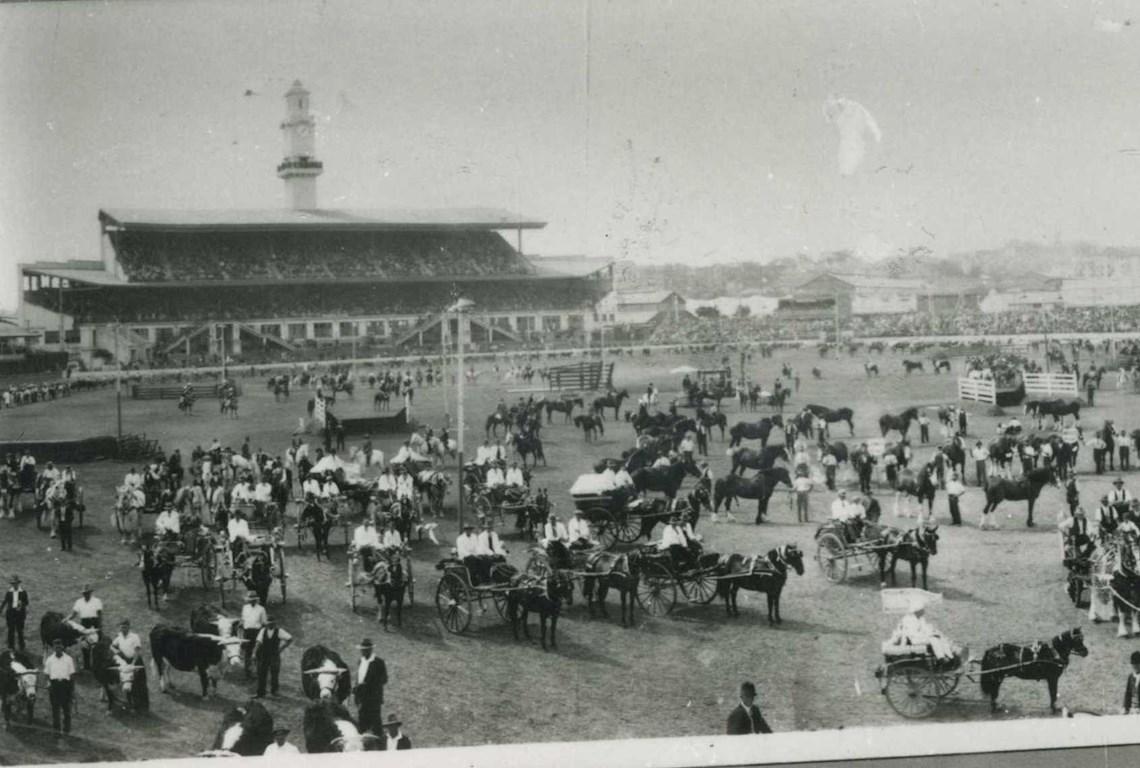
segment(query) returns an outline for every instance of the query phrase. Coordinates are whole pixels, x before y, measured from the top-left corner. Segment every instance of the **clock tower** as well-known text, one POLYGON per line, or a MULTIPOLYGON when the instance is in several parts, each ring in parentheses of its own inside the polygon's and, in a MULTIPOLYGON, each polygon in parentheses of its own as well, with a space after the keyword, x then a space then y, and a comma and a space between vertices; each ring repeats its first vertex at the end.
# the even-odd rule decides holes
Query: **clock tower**
POLYGON ((280 125, 284 135, 285 157, 277 168, 277 175, 285 181, 287 204, 289 208, 296 210, 316 210, 316 177, 323 172, 323 164, 314 158, 314 132, 315 122, 309 111, 309 92, 296 80, 286 94, 286 120, 280 125))

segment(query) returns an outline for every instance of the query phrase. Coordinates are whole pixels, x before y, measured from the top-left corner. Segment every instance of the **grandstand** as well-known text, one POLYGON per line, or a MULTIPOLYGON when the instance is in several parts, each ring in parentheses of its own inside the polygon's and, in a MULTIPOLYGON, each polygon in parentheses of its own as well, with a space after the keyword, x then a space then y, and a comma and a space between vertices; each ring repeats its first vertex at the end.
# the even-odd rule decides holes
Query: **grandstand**
MULTIPOLYGON (((199 357, 225 353, 236 357, 257 348, 294 352, 299 348, 349 342, 386 349, 440 344, 440 312, 460 294, 476 303, 473 313, 465 319, 465 334, 473 344, 516 343, 589 333, 596 321, 595 305, 612 287, 612 266, 604 260, 528 259, 505 239, 500 231, 538 229, 546 224, 503 211, 478 209, 425 212, 297 211, 286 210, 211 212, 100 210, 99 215, 104 261, 22 264, 21 316, 30 324, 56 330, 62 315, 66 338, 83 357, 117 355, 124 363, 184 355, 199 357)), ((44 341, 59 343, 59 330, 44 341)))

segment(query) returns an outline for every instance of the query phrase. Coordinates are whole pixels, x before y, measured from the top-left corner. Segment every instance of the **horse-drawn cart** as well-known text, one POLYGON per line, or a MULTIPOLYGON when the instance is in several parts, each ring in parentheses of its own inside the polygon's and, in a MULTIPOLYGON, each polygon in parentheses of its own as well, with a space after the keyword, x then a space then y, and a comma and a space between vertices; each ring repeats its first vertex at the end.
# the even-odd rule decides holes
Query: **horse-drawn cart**
POLYGON ((668 615, 676 607, 678 591, 688 603, 709 604, 717 595, 718 568, 717 564, 719 557, 712 553, 700 555, 693 567, 681 569, 674 563, 668 552, 661 552, 653 545, 642 548, 642 561, 637 591, 637 599, 643 610, 654 616, 668 615))
POLYGON ((817 546, 816 559, 825 578, 832 583, 842 583, 847 579, 850 561, 855 561, 854 568, 862 572, 864 568, 877 571, 879 554, 894 548, 895 544, 882 541, 878 536, 868 537, 867 532, 877 530, 877 527, 864 526, 859 538, 853 537, 846 526, 841 521, 828 521, 821 525, 815 535, 817 546))
POLYGON ((647 519, 667 520, 670 514, 665 504, 630 496, 630 491, 619 490, 603 493, 572 493, 575 507, 581 511, 594 529, 597 540, 606 549, 612 548, 615 543, 631 544, 637 541, 645 529, 643 522, 647 519))
POLYGON ((236 560, 232 546, 221 546, 217 562, 216 581, 218 585, 220 602, 224 605, 227 587, 235 592, 242 585, 249 589, 262 593, 263 602, 267 602, 267 594, 273 580, 277 580, 283 604, 287 598, 287 577, 284 548, 279 528, 270 536, 257 536, 244 544, 236 560))
MULTIPOLYGON (((370 592, 377 584, 377 575, 374 571, 377 559, 367 563, 361 553, 350 547, 348 563, 348 587, 352 611, 356 614, 360 591, 370 592)), ((414 578, 409 546, 405 545, 400 547, 382 548, 375 550, 373 557, 387 563, 389 574, 398 570, 402 587, 406 590, 409 605, 414 605, 414 578)))
POLYGON ((506 619, 508 593, 520 588, 512 582, 518 572, 516 568, 504 562, 492 563, 489 570, 490 580, 486 582, 476 582, 465 564, 457 560, 448 560, 438 566, 443 572, 436 593, 436 605, 442 624, 447 631, 454 634, 463 634, 469 629, 477 604, 481 613, 486 612, 485 601, 491 601, 500 617, 506 619))
POLYGON ((923 718, 931 715, 944 700, 956 691, 963 675, 972 682, 978 682, 973 675, 980 662, 968 657, 968 649, 964 648, 950 660, 941 660, 928 652, 903 654, 886 657, 884 665, 877 669, 875 675, 880 681, 880 690, 886 697, 889 704, 898 714, 911 719, 923 718))

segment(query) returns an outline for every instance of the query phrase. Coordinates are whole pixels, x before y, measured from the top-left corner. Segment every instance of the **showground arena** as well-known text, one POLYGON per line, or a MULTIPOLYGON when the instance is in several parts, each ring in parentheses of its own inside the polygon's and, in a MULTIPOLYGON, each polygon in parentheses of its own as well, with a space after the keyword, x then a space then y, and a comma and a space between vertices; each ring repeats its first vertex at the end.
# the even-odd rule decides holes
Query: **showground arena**
MULTIPOLYGON (((873 675, 895 620, 881 611, 878 574, 851 572, 845 584, 828 583, 814 561, 816 527, 827 518, 833 495, 818 485, 810 494, 811 523, 798 524, 784 487, 775 492, 765 524, 752 525, 752 502, 735 511, 737 522, 714 522, 703 512, 698 527, 707 552, 753 554, 795 542, 807 555, 805 576, 790 575, 781 602, 782 625, 768 626, 763 594, 740 592, 740 617, 729 619, 719 598, 704 606, 679 601, 671 615, 655 618, 635 608, 633 628, 621 628, 613 591, 609 598, 610 619, 589 618, 580 596, 563 609, 555 651, 515 638, 492 606, 461 636, 444 631, 434 598, 440 574, 433 566, 449 551, 457 533, 455 485, 451 486, 438 532, 441 544, 414 542, 415 604, 404 608, 402 626, 378 627, 373 605, 351 612, 344 544, 334 531, 331 562, 297 550, 292 526, 286 532, 288 599, 272 590, 269 611, 297 639, 283 659, 282 696, 263 700, 275 719, 299 732, 305 698, 301 690, 300 649, 321 642, 350 660, 361 637, 372 636, 389 670, 384 712, 398 712, 417 747, 721 734, 740 679, 756 680, 765 717, 776 731, 896 724, 903 720, 888 706, 873 675)), ((977 653, 1000 642, 1032 643, 1081 626, 1090 654, 1072 661, 1060 682, 1059 703, 1072 710, 1115 714, 1130 652, 1140 647, 1140 639, 1117 639, 1116 624, 1094 624, 1069 599, 1055 519, 1065 507, 1063 490, 1047 487, 1038 502, 1035 529, 1025 528, 1025 502, 1003 502, 997 513, 1001 530, 978 530, 981 492, 971 484, 962 500, 964 527, 949 527, 944 492, 934 502, 942 539, 931 562, 929 589, 944 596, 930 618, 945 634, 977 653)), ((21 576, 31 595, 29 650, 39 651, 38 618, 49 609, 66 612, 86 580, 104 601, 108 632, 125 616, 143 636, 158 622, 186 625, 191 608, 219 597, 179 573, 170 602, 148 610, 133 550, 121 545, 109 518, 116 488, 130 464, 104 461, 77 465, 88 511, 72 552, 63 554, 26 512, 1 524, 0 563, 21 576)), ((193 674, 176 674, 177 691, 160 696, 152 673, 150 714, 107 714, 89 673, 78 677, 78 712, 72 736, 56 743, 41 706, 32 727, 16 721, 7 737, 18 740, 20 762, 183 757, 207 749, 224 712, 253 694, 240 672, 222 680, 216 697, 202 701, 193 674)), ((851 444, 879 437, 879 415, 955 402, 962 358, 951 357, 953 374, 902 373, 903 354, 885 353, 878 378, 865 375, 861 357, 832 359, 801 348, 746 363, 748 379, 768 384, 786 363, 800 375, 800 387, 785 404, 785 416, 810 403, 854 409, 854 439, 844 425, 832 426, 832 437, 851 444)), ((251 447, 282 455, 312 394, 304 388, 277 402, 261 378, 233 373, 243 389, 239 419, 222 418, 213 402, 201 401, 192 415, 182 415, 172 400, 122 400, 122 432, 145 434, 169 452, 207 446, 215 439, 236 449, 248 436, 251 447)), ((605 436, 592 443, 557 414, 541 433, 548 465, 535 468, 531 488, 546 488, 563 520, 574 510, 568 489, 598 458, 618 456, 635 442, 630 424, 607 420, 605 436)), ((0 417, 5 440, 66 439, 116 432, 114 390, 103 388, 5 411, 0 417)), ((726 354, 736 369, 735 351, 655 353, 618 359, 614 385, 637 397, 652 381, 662 392, 662 406, 680 390, 676 367, 719 368, 726 354)), ((965 683, 931 717, 950 722, 1049 715, 1044 683, 1009 680, 1002 685, 999 714, 992 716, 976 685, 965 683)), ((481 443, 483 421, 501 399, 514 403, 518 384, 497 379, 491 361, 478 360, 476 381, 466 388, 467 453, 481 443)), ((1134 393, 1106 375, 1093 407, 1081 410, 1086 436, 1109 419, 1130 431, 1136 427, 1134 393)), ((1093 475, 1088 450, 1082 449, 1078 465, 1082 505, 1091 511, 1117 473, 1093 475)), ((437 428, 443 423, 443 388, 417 388, 413 413, 420 422, 437 428)), ((983 406, 969 405, 968 442, 992 440, 999 420, 983 406)), ((372 392, 359 382, 353 398, 337 397, 338 418, 373 415, 372 392)), ((511 564, 523 569, 533 542, 520 541, 509 524, 501 527, 511 564)), ((708 458, 718 479, 729 472, 728 445, 715 430, 708 458)), ((756 420, 772 409, 741 412, 737 400, 724 400, 728 423, 756 420)), ((893 497, 876 472, 876 490, 887 524, 893 523, 893 497)), ((405 437, 373 435, 374 446, 391 458, 405 437)), ((910 426, 916 462, 928 458, 933 445, 918 445, 915 425, 910 426)), ((1135 493, 1140 484, 1134 472, 1124 472, 1125 485, 1135 493)), ((230 591, 226 608, 236 613, 241 594, 230 591)), ((898 586, 909 586, 907 567, 900 563, 898 586)), ((840 482, 854 489, 854 479, 841 470, 840 482)), ((940 442, 933 410, 933 441, 940 442)))

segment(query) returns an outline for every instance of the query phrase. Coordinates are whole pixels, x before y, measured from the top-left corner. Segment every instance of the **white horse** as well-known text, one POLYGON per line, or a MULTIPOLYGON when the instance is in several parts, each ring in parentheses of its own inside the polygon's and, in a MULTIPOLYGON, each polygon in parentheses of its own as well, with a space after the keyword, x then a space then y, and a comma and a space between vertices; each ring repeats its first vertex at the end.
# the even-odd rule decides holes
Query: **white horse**
POLYGON ((122 486, 117 489, 117 498, 112 518, 112 522, 121 537, 120 544, 136 543, 139 539, 141 532, 141 509, 145 506, 146 498, 142 490, 122 486))

